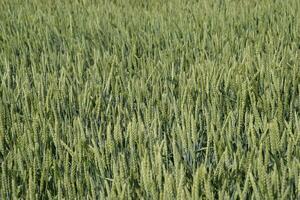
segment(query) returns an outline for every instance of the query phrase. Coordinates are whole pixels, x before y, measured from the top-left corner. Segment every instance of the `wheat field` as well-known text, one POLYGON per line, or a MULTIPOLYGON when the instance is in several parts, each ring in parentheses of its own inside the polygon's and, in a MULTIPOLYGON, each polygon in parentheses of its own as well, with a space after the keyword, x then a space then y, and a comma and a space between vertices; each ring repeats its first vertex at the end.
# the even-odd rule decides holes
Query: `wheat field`
POLYGON ((0 199, 177 199, 271 199, 300 199, 300 9, 300 1, 294 0, 77 0, 0 0, 0 199))

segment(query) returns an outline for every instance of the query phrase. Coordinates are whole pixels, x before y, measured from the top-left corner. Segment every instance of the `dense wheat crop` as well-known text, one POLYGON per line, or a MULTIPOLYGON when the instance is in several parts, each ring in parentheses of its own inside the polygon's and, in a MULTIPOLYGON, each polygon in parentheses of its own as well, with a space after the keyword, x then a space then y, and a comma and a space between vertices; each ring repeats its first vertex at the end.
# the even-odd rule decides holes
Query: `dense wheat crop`
POLYGON ((124 0, 108 1, 102 0, 0 0, 0 199, 300 199, 300 187, 300 1, 294 0, 124 0))

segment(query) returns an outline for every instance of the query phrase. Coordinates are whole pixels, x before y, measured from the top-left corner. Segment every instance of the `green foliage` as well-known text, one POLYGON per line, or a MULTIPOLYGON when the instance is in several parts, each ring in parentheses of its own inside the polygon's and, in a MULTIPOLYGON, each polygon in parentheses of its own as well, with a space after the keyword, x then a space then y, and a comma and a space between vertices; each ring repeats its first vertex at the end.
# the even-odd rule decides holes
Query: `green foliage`
POLYGON ((0 191, 0 199, 300 199, 300 193, 300 22, 300 3, 296 0, 268 0, 264 1, 228 0, 121 0, 74 0, 1 0, 0 5, 0 191))

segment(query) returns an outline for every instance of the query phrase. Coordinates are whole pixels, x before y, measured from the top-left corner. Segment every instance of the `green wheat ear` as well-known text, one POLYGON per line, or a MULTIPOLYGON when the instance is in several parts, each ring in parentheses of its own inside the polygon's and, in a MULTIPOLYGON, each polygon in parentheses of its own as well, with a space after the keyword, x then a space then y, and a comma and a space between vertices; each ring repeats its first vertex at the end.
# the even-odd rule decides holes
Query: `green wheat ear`
POLYGON ((280 133, 278 125, 277 119, 274 119, 274 121, 273 119, 271 123, 270 121, 269 127, 269 131, 270 139, 271 149, 273 153, 277 152, 279 150, 280 146, 280 133))

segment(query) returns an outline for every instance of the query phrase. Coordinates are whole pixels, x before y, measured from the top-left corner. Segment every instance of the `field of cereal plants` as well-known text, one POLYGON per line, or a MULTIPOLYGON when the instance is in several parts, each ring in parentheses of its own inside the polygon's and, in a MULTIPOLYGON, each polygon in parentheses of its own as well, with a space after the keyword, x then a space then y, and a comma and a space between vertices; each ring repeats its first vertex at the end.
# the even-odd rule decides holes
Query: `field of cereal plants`
POLYGON ((0 0, 0 199, 196 199, 300 199, 300 1, 292 0, 120 0, 0 0))

